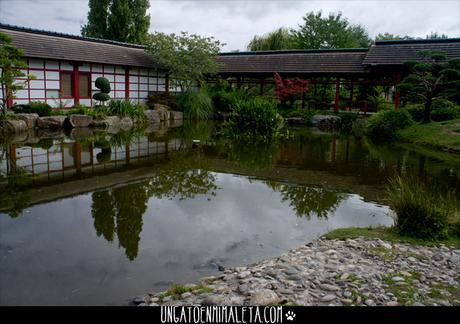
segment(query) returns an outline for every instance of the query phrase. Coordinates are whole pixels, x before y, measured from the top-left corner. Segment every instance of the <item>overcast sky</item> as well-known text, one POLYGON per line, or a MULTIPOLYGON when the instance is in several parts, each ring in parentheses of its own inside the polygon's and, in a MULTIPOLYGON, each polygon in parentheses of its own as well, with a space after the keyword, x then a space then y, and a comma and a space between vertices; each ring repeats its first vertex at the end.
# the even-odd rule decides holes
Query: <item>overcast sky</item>
MULTIPOLYGON (((150 14, 151 18, 151 31, 159 31, 169 33, 183 31, 214 37, 227 44, 223 51, 245 50, 247 44, 255 34, 262 34, 279 27, 295 27, 302 21, 302 17, 306 12, 321 10, 325 13, 340 11, 351 23, 364 25, 372 37, 381 32, 386 32, 417 37, 424 37, 434 31, 446 34, 450 37, 460 37, 460 0, 437 0, 433 1, 423 0, 414 1, 406 0, 393 1, 385 0, 376 1, 372 0, 358 1, 351 0, 337 1, 305 1, 301 0, 285 1, 252 0, 248 1, 228 0, 224 1, 214 0, 151 0, 150 14)), ((88 7, 88 0, 0 0, 0 22, 4 23, 72 34, 80 34, 80 26, 86 23, 88 7)))

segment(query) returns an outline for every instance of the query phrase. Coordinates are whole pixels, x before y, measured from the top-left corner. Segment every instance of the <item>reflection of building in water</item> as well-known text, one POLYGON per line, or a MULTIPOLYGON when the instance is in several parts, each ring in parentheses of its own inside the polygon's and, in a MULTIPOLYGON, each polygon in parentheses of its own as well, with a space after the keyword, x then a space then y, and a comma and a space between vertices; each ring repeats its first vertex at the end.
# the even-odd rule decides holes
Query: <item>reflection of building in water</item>
POLYGON ((0 162, 0 174, 11 174, 19 170, 29 173, 34 176, 50 178, 55 177, 69 177, 76 174, 85 173, 91 174, 96 172, 125 166, 132 163, 136 163, 149 160, 149 157, 164 154, 168 152, 182 148, 180 139, 168 139, 152 141, 145 137, 138 137, 129 141, 125 144, 115 145, 107 143, 106 145, 100 145, 96 142, 78 142, 70 140, 65 140, 55 144, 55 141, 47 147, 19 146, 12 144, 8 147, 6 154, 6 159, 0 162))

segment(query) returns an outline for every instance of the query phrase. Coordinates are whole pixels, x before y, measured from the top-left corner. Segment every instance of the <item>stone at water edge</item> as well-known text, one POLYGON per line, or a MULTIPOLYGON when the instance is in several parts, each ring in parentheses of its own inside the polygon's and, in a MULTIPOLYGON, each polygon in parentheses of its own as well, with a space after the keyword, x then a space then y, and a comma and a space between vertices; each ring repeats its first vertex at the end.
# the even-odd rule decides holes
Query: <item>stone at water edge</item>
POLYGON ((93 119, 91 116, 75 114, 76 115, 70 115, 66 120, 65 124, 71 127, 74 128, 88 127, 91 123, 93 119))
POLYGON ((39 115, 35 113, 17 113, 19 114, 14 114, 14 115, 16 118, 24 121, 29 129, 33 128, 36 126, 39 115))
POLYGON ((182 120, 183 118, 183 113, 179 111, 169 111, 169 116, 170 120, 182 120))
POLYGON ((13 134, 19 134, 27 132, 28 128, 26 122, 22 120, 16 119, 9 119, 1 121, 0 122, 0 133, 13 134))
POLYGON ((63 128, 65 120, 68 117, 64 116, 48 116, 46 117, 39 117, 37 120, 37 126, 40 128, 46 129, 50 129, 63 128))
POLYGON ((278 296, 274 291, 268 289, 264 289, 255 292, 251 294, 250 305, 265 306, 270 305, 277 304, 280 302, 280 298, 278 296))
POLYGON ((128 117, 123 117, 120 121, 120 128, 123 130, 128 130, 134 126, 134 123, 132 119, 128 117))

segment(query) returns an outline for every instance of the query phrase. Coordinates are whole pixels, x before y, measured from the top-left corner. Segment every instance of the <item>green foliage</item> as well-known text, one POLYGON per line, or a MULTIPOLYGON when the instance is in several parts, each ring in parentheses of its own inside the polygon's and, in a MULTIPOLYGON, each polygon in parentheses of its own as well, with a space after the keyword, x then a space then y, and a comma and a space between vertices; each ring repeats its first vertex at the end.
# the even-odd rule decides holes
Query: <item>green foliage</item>
POLYGON ((422 104, 407 104, 401 109, 404 109, 408 111, 414 121, 419 122, 423 120, 424 114, 424 108, 422 104))
POLYGON ((202 87, 197 91, 189 91, 182 93, 177 96, 178 109, 184 113, 184 117, 189 119, 198 120, 204 120, 213 118, 214 112, 211 98, 206 88, 207 87, 202 87))
POLYGON ((279 50, 290 49, 294 48, 293 37, 289 30, 285 28, 281 28, 261 36, 255 35, 246 48, 250 51, 258 51, 279 50))
POLYGON ((90 0, 89 4, 88 23, 80 29, 83 36, 93 37, 138 44, 143 44, 147 40, 150 23, 150 15, 147 15, 147 11, 150 5, 148 0, 90 0))
POLYGON ((33 101, 28 104, 22 105, 18 105, 12 108, 15 113, 35 113, 39 115, 40 117, 47 116, 51 116, 52 114, 52 109, 50 105, 44 102, 35 101, 33 101))
POLYGON ((390 205, 397 215, 395 227, 400 234, 423 239, 440 239, 448 237, 448 219, 452 214, 456 212, 456 203, 454 194, 450 192, 446 193, 436 187, 423 183, 416 178, 405 178, 397 177, 391 180, 388 189, 390 205))
POLYGON ((116 100, 111 100, 107 108, 106 113, 108 115, 115 115, 121 117, 129 117, 141 120, 145 119, 144 111, 145 107, 142 105, 132 103, 129 99, 118 99, 116 100))
POLYGON ((460 117, 460 106, 456 105, 452 102, 448 100, 444 99, 439 99, 435 101, 434 101, 432 105, 431 119, 434 121, 443 121, 455 119, 460 117))
POLYGON ((347 19, 343 18, 341 13, 336 14, 330 13, 328 17, 323 17, 321 11, 316 13, 310 12, 303 17, 303 25, 299 25, 298 30, 292 30, 294 38, 294 43, 296 48, 313 49, 345 48, 368 47, 372 42, 364 28, 358 25, 350 25, 347 19))
POLYGON ((357 115, 356 113, 348 112, 341 112, 337 115, 341 118, 341 131, 343 131, 345 133, 352 133, 354 124, 357 119, 357 115))
POLYGON ((423 122, 429 122, 431 118, 432 105, 435 101, 443 98, 447 98, 458 95, 458 90, 460 86, 460 60, 456 59, 449 60, 444 52, 438 51, 419 51, 420 60, 416 61, 409 61, 405 63, 411 73, 400 83, 399 88, 403 96, 412 101, 421 100, 424 105, 423 122))
POLYGON ((29 80, 35 78, 31 75, 27 75, 20 70, 28 67, 25 61, 23 61, 23 50, 19 49, 12 45, 12 38, 5 34, 0 33, 0 65, 1 69, 0 74, 0 82, 2 97, 2 107, 3 114, 6 114, 7 106, 7 102, 13 98, 16 91, 23 89, 29 80), (24 76, 28 79, 23 82, 18 82, 17 78, 23 78, 24 76))
POLYGON ((220 91, 212 93, 212 101, 215 109, 219 111, 226 112, 230 112, 233 105, 239 101, 248 99, 248 96, 245 92, 241 91, 220 91))
POLYGON ((93 99, 98 101, 102 104, 110 99, 109 92, 110 94, 111 89, 109 80, 103 77, 98 77, 95 82, 95 86, 101 91, 93 95, 93 99))
POLYGON ((194 85, 203 83, 205 80, 205 76, 209 76, 217 73, 217 64, 214 58, 219 52, 222 45, 219 41, 215 41, 213 37, 202 37, 194 34, 190 35, 183 31, 180 35, 172 34, 157 33, 151 34, 148 41, 147 50, 158 64, 169 71, 170 78, 174 80, 178 85, 182 92, 189 91, 194 85))
POLYGON ((365 131, 368 136, 375 140, 390 140, 394 139, 396 135, 396 131, 405 128, 413 123, 411 116, 406 110, 400 110, 396 111, 392 110, 388 110, 386 111, 382 111, 375 114, 368 119, 365 126, 365 131))
POLYGON ((396 34, 392 34, 387 32, 383 33, 379 33, 376 37, 375 40, 378 41, 383 41, 402 40, 409 40, 413 39, 412 37, 405 35, 406 36, 401 36, 396 34))
POLYGON ((237 101, 232 107, 232 112, 229 119, 224 125, 223 132, 225 136, 236 139, 248 140, 252 141, 257 140, 270 140, 275 138, 278 134, 278 130, 282 120, 281 116, 277 112, 277 104, 275 100, 271 100, 261 97, 256 97, 250 99, 237 101))

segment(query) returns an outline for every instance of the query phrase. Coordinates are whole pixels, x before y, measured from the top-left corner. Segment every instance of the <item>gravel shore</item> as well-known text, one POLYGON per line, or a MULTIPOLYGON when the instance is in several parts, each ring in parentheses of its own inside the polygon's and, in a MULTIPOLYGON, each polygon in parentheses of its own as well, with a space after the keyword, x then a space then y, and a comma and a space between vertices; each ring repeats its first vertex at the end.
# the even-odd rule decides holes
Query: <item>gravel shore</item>
POLYGON ((192 305, 266 305, 347 306, 351 305, 370 306, 393 306, 406 305, 411 306, 436 305, 445 306, 460 305, 460 249, 440 245, 436 246, 419 246, 399 243, 395 244, 377 239, 356 238, 343 241, 321 239, 287 252, 278 257, 261 261, 245 267, 224 268, 220 275, 202 278, 198 284, 176 285, 167 291, 138 297, 132 301, 134 305, 147 306, 167 305, 171 306, 192 305))

